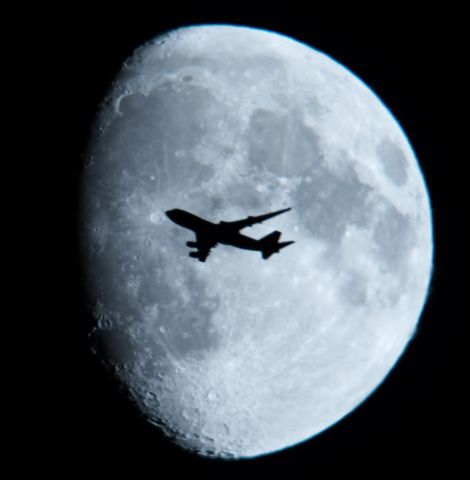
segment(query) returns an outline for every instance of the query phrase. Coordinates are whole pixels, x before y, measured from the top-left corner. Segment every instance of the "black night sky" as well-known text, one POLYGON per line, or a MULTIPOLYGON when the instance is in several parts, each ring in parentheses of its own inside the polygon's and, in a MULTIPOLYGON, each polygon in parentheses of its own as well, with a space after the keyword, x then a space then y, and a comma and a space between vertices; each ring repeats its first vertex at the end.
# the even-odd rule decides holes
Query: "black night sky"
POLYGON ((45 84, 43 109, 34 113, 45 131, 42 139, 48 146, 41 157, 48 164, 50 184, 44 193, 53 230, 34 219, 34 229, 45 228, 48 265, 38 277, 41 306, 41 318, 48 324, 40 360, 42 376, 37 378, 40 428, 27 423, 21 430, 23 450, 32 464, 46 472, 125 473, 135 478, 178 478, 184 473, 196 478, 334 478, 345 475, 426 474, 437 473, 453 478, 463 462, 463 447, 459 438, 463 413, 461 362, 456 340, 462 333, 463 309, 458 305, 463 279, 464 217, 457 206, 464 203, 457 181, 466 158, 456 152, 455 143, 458 136, 463 81, 460 49, 464 37, 458 20, 462 12, 426 12, 422 16, 376 10, 343 16, 319 14, 309 7, 260 8, 253 4, 238 8, 235 3, 221 7, 202 2, 162 10, 156 2, 142 9, 133 4, 114 13, 79 6, 29 12, 35 26, 38 70, 45 84), (275 30, 311 45, 348 67, 376 92, 402 125, 419 159, 429 189, 434 216, 435 266, 429 298, 417 333, 402 358, 374 395, 338 424, 309 441, 279 453, 244 461, 232 462, 203 459, 172 446, 154 428, 147 425, 117 393, 111 380, 96 366, 86 346, 87 323, 78 294, 75 215, 76 179, 90 126, 97 107, 125 58, 144 42, 165 30, 196 23, 232 23, 275 30))

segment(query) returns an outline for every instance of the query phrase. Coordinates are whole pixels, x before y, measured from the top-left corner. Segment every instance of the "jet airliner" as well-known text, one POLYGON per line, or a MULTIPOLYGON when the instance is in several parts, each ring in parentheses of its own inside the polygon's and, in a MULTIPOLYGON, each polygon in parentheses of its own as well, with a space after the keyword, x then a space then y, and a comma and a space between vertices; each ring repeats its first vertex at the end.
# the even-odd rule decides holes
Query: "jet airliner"
POLYGON ((249 227, 291 210, 291 207, 259 216, 250 216, 241 220, 228 222, 222 221, 218 223, 213 223, 184 210, 178 209, 168 210, 166 214, 168 218, 178 225, 191 230, 196 234, 196 241, 189 241, 185 244, 191 248, 196 248, 196 251, 190 251, 189 256, 193 258, 197 258, 200 262, 205 262, 211 251, 214 248, 219 244, 224 244, 247 250, 260 251, 263 259, 268 259, 272 254, 277 253, 286 246, 291 245, 295 241, 278 242, 282 232, 275 231, 260 239, 255 239, 244 235, 239 232, 244 228, 249 227))

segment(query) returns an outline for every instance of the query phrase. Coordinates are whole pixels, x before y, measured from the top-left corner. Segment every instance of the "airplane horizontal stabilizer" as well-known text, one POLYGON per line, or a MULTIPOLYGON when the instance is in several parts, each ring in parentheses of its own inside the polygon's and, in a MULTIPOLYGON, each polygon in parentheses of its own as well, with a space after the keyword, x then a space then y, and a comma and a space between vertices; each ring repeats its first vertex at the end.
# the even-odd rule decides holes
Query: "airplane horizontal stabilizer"
POLYGON ((267 260, 272 254, 277 253, 283 248, 295 242, 292 241, 278 242, 282 232, 275 231, 270 234, 260 239, 262 258, 267 260))

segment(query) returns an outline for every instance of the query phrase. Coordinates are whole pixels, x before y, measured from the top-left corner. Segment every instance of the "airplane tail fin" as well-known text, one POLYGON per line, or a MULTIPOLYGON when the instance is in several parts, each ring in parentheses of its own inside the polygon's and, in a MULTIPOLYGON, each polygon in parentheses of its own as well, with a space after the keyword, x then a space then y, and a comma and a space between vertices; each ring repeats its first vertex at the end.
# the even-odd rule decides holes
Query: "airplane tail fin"
POLYGON ((262 259, 268 259, 272 254, 277 253, 283 248, 295 242, 293 241, 279 242, 280 235, 281 237, 281 232, 275 231, 270 234, 264 237, 259 240, 261 247, 262 259))

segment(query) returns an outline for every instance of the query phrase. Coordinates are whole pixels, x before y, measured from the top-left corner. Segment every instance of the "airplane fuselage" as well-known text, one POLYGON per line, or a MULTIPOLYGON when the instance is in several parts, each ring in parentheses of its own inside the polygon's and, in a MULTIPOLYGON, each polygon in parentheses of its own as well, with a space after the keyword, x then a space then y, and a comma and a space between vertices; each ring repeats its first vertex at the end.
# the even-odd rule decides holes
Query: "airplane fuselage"
MULTIPOLYGON (((237 231, 233 232, 224 232, 223 228, 220 230, 218 230, 220 239, 219 243, 233 246, 244 249, 258 251, 260 247, 258 240, 252 238, 244 235, 237 231)), ((221 225, 216 225, 218 228, 221 225)))
POLYGON ((214 223, 201 218, 189 212, 177 209, 167 212, 168 217, 175 223, 181 226, 196 232, 204 231, 220 244, 224 244, 244 249, 257 251, 260 250, 259 240, 243 235, 235 228, 224 222, 214 223))

